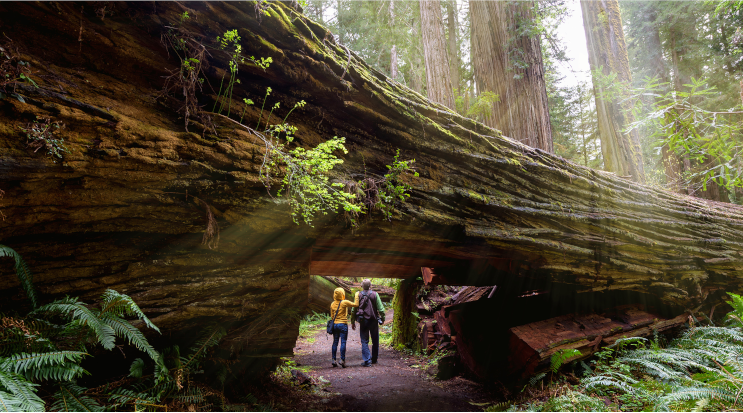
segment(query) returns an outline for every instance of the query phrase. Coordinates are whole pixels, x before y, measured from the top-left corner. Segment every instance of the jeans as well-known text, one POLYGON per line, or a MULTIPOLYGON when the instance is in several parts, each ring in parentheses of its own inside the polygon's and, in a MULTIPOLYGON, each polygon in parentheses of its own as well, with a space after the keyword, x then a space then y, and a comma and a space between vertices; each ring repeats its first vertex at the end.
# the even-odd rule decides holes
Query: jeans
POLYGON ((365 364, 376 362, 378 358, 379 348, 379 325, 375 319, 371 319, 359 318, 360 330, 360 337, 362 348, 362 357, 365 364), (369 346, 369 339, 371 334, 372 348, 370 353, 369 346))
POLYGON ((332 359, 336 361, 336 357, 339 339, 341 344, 340 349, 340 354, 341 360, 345 360, 346 349, 346 345, 348 333, 348 325, 344 323, 340 324, 336 323, 333 327, 332 359))

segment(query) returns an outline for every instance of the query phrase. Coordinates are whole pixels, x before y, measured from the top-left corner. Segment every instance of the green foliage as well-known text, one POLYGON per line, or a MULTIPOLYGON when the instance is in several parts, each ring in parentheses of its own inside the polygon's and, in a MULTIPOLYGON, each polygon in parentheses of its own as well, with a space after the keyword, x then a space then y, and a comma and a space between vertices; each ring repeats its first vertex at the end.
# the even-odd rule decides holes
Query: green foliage
POLYGON ((394 157, 392 165, 386 165, 388 172, 384 177, 383 183, 379 192, 379 200, 375 206, 375 208, 379 209, 387 220, 391 219, 394 206, 405 202, 410 196, 409 192, 412 188, 407 182, 403 181, 403 177, 411 172, 414 177, 418 177, 419 173, 412 170, 412 165, 416 160, 399 161, 400 152, 399 148, 394 157))
POLYGON ((564 363, 567 360, 577 356, 581 356, 581 352, 575 349, 561 349, 552 355, 550 359, 550 368, 553 373, 557 373, 557 372, 564 363))
MULTIPOLYGON (((692 186, 695 182, 699 182, 702 190, 706 190, 709 182, 715 182, 731 191, 736 187, 743 187, 743 148, 740 144, 740 136, 743 131, 743 111, 736 111, 734 107, 726 111, 717 111, 705 109, 697 103, 719 93, 714 86, 710 86, 708 80, 691 78, 691 84, 684 84, 684 91, 668 91, 668 83, 662 83, 655 79, 647 79, 645 86, 630 91, 628 99, 633 103, 637 121, 627 128, 643 128, 648 136, 655 139, 658 147, 666 146, 672 151, 685 158, 693 161, 694 167, 683 176, 685 186, 692 186), (642 100, 646 96, 654 96, 650 104, 642 100), (710 158, 717 162, 709 162, 710 158)), ((606 78, 605 83, 613 84, 612 79, 606 78)))
POLYGON ((482 122, 486 117, 492 113, 493 104, 500 101, 499 95, 496 94, 490 91, 482 91, 477 97, 471 98, 468 90, 465 90, 463 95, 457 95, 455 99, 455 104, 458 112, 464 116, 482 122))
POLYGON ((313 341, 313 334, 323 327, 327 321, 327 315, 320 313, 314 312, 311 314, 307 315, 300 320, 299 333, 299 337, 303 339, 313 341))
POLYGON ((107 350, 114 349, 116 337, 121 337, 139 349, 146 352, 155 360, 161 356, 151 347, 140 331, 131 325, 123 316, 135 316, 152 328, 157 329, 129 296, 110 290, 103 293, 100 310, 69 297, 37 307, 37 299, 30 272, 21 257, 12 249, 0 245, 0 256, 14 257, 16 264, 16 272, 24 290, 32 301, 35 308, 24 317, 4 317, 1 322, 0 339, 0 406, 5 410, 40 411, 44 409, 44 403, 36 394, 36 388, 38 382, 53 382, 58 389, 53 396, 52 409, 62 411, 101 411, 100 404, 84 393, 88 390, 76 385, 76 379, 89 373, 79 365, 88 354, 85 348, 91 342, 100 344, 107 350))
POLYGON ((78 386, 72 383, 59 383, 59 389, 54 395, 55 401, 50 408, 54 411, 69 412, 98 412, 105 410, 100 404, 90 397, 85 395, 86 388, 78 386))
POLYGON ((743 298, 739 295, 732 293, 727 293, 731 300, 725 302, 732 307, 733 311, 727 314, 726 318, 730 324, 736 327, 743 327, 743 298))
POLYGON ((0 44, 0 100, 5 99, 10 96, 16 99, 22 103, 25 103, 25 99, 17 92, 15 86, 24 83, 28 83, 38 88, 37 83, 30 78, 31 70, 30 63, 22 59, 11 40, 5 35, 6 42, 0 44))
POLYGON ((111 391, 109 400, 114 408, 123 408, 129 406, 135 410, 139 410, 165 407, 170 402, 176 402, 192 404, 202 409, 211 409, 211 404, 206 401, 204 393, 193 381, 193 376, 204 372, 202 364, 211 348, 215 347, 226 334, 226 330, 218 326, 208 330, 191 346, 187 355, 182 355, 178 346, 173 346, 164 350, 155 361, 151 375, 144 375, 147 365, 142 359, 135 359, 130 367, 130 376, 139 379, 132 388, 118 388, 111 391))
MULTIPOLYGON (((230 117, 232 98, 235 84, 241 83, 237 77, 239 70, 239 65, 245 63, 246 57, 242 56, 242 46, 239 44, 241 39, 236 28, 225 32, 222 36, 218 36, 217 39, 219 49, 227 51, 229 55, 229 59, 228 63, 230 76, 226 87, 222 95, 222 89, 224 78, 223 76, 218 94, 218 98, 212 111, 222 114, 226 103, 227 107, 227 112, 226 116, 230 117)), ((273 61, 271 57, 261 57, 257 59, 253 56, 246 58, 261 69, 266 70, 273 61)))
POLYGON ((56 162, 56 158, 62 158, 62 154, 69 152, 64 143, 64 139, 55 135, 60 129, 64 128, 64 124, 59 121, 53 121, 49 118, 43 118, 37 117, 37 120, 30 123, 24 128, 19 128, 26 134, 28 147, 36 149, 33 151, 36 152, 41 149, 45 149, 46 153, 51 157, 53 162, 56 162))
POLYGON ((24 291, 31 302, 32 308, 36 308, 38 305, 38 301, 35 288, 33 284, 33 279, 32 274, 28 266, 19 254, 11 248, 4 245, 0 244, 0 258, 5 257, 12 257, 15 261, 14 269, 24 291))

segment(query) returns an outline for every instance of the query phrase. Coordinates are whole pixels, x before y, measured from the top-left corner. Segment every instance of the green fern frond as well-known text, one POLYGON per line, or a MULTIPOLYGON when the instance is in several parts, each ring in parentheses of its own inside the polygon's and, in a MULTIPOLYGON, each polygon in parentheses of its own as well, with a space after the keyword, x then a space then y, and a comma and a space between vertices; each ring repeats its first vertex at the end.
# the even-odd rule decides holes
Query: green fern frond
POLYGON ((7 412, 17 412, 32 411, 36 409, 32 409, 24 408, 25 407, 22 401, 18 398, 4 391, 0 390, 0 411, 7 412))
POLYGON ((0 394, 1 402, 8 411, 44 411, 44 402, 36 393, 35 389, 38 385, 30 382, 20 375, 0 367, 0 394))
POLYGON ((58 366, 48 366, 28 371, 25 374, 28 379, 36 381, 41 380, 70 381, 83 375, 89 375, 90 373, 79 365, 75 364, 68 364, 58 366))
POLYGON ((98 412, 103 411, 103 407, 97 402, 95 400, 84 394, 87 389, 71 383, 61 383, 58 390, 54 395, 55 402, 51 406, 52 410, 56 411, 71 412, 98 412))
POLYGON ((113 329, 116 335, 123 338, 140 350, 148 354, 153 360, 157 360, 158 356, 158 352, 151 346, 140 330, 130 324, 127 320, 117 317, 110 313, 101 314, 101 322, 113 329))
POLYGON ((81 302, 74 298, 67 297, 65 298, 40 307, 30 314, 35 314, 47 312, 52 313, 61 313, 71 317, 82 325, 89 327, 95 334, 99 342, 105 349, 110 350, 114 348, 115 338, 114 330, 108 325, 104 323, 89 309, 81 302))
POLYGON ((139 378, 141 378, 144 372, 145 363, 144 362, 141 358, 136 358, 132 363, 130 367, 130 377, 139 378))
POLYGON ((136 392, 128 389, 118 388, 113 391, 108 400, 114 403, 112 407, 121 407, 130 404, 134 406, 136 411, 140 411, 148 407, 164 407, 158 405, 159 400, 151 395, 144 392, 136 392))
POLYGON ((10 257, 14 258, 15 262, 14 268, 23 289, 31 302, 34 309, 38 307, 38 303, 37 294, 33 282, 32 274, 27 264, 17 252, 11 248, 4 245, 0 244, 0 258, 5 257, 10 257))
POLYGON ((684 388, 677 389, 661 398, 667 403, 677 403, 691 400, 712 399, 716 398, 730 402, 735 402, 737 393, 718 388, 708 387, 682 387, 684 388))
POLYGON ((34 353, 30 354, 24 353, 15 354, 6 358, 0 358, 0 368, 20 374, 37 369, 49 366, 57 366, 62 365, 68 362, 79 363, 87 353, 75 351, 56 351, 45 353, 34 353))
POLYGON ((218 345, 219 341, 226 335, 226 331, 222 326, 218 326, 195 343, 195 345, 189 349, 193 352, 189 356, 182 358, 181 362, 184 369, 191 367, 193 363, 204 356, 209 348, 218 345))
POLYGON ((543 372, 535 375, 529 379, 529 384, 530 386, 534 386, 541 380, 545 377, 547 373, 543 372))
POLYGON ((576 349, 561 349, 556 352, 551 356, 550 363, 550 368, 553 373, 556 373, 566 360, 577 356, 581 356, 582 353, 576 349))
POLYGON ((203 403, 205 399, 203 393, 201 389, 196 387, 193 387, 189 389, 182 392, 174 397, 174 399, 180 401, 184 403, 189 403, 193 404, 198 403, 203 403))
POLYGON ((121 318, 124 315, 136 316, 145 323, 148 327, 153 329, 159 333, 161 333, 158 327, 153 324, 149 319, 141 310, 139 306, 134 302, 132 298, 125 294, 123 294, 111 289, 107 289, 102 296, 103 302, 101 313, 105 314, 110 312, 121 318))
POLYGON ((627 393, 635 393, 636 390, 630 385, 638 382, 630 376, 617 372, 608 372, 598 375, 589 377, 582 380, 582 384, 586 391, 596 390, 603 387, 614 388, 621 390, 627 393))

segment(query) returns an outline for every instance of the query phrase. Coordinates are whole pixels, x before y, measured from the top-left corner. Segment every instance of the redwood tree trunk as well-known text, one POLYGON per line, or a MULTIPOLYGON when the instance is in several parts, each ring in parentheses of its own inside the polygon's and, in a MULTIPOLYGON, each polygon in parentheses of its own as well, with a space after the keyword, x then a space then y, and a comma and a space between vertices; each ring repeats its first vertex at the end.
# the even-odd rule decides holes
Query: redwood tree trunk
POLYGON ((449 66, 451 81, 453 89, 457 90, 457 94, 461 94, 460 75, 459 69, 460 67, 460 57, 458 43, 458 34, 459 26, 457 16, 456 4, 455 0, 446 0, 447 15, 448 37, 447 42, 448 46, 449 66))
POLYGON ((485 91, 495 92, 499 97, 499 101, 493 104, 492 113, 485 118, 484 124, 501 130, 503 134, 527 145, 553 153, 552 136, 543 66, 541 46, 538 37, 520 36, 512 40, 513 33, 521 29, 521 25, 533 19, 532 12, 534 1, 486 1, 474 0, 469 2, 472 19, 473 66, 479 94, 485 91))
POLYGON ((581 0, 581 6, 588 51, 590 67, 594 75, 594 91, 597 110, 599 131, 604 161, 604 169, 620 176, 630 176, 636 182, 646 182, 638 132, 634 129, 628 132, 623 132, 634 120, 629 107, 623 107, 621 103, 622 97, 605 98, 606 91, 596 74, 599 70, 604 76, 616 75, 615 82, 620 82, 625 89, 631 86, 631 75, 618 0, 607 0, 595 1, 581 0))
POLYGON ((455 108, 452 85, 442 20, 440 2, 436 0, 420 0, 421 26, 426 72, 428 98, 433 101, 444 105, 451 109, 455 108))

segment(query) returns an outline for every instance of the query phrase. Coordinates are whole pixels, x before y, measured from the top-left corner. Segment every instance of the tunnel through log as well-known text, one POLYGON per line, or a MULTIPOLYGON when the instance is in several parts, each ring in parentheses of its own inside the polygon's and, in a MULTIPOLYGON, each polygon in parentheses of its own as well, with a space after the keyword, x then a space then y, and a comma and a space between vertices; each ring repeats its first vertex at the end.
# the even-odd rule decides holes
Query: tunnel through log
MULTIPOLYGON (((204 325, 219 324, 229 328, 221 348, 238 367, 261 357, 267 366, 292 349, 298 334, 298 318, 306 309, 310 275, 316 270, 331 276, 383 274, 421 277, 420 267, 430 268, 453 284, 481 286, 496 285, 507 301, 529 292, 548 291, 552 301, 538 317, 548 318, 580 294, 646 293, 665 304, 685 311, 711 307, 722 300, 724 291, 740 292, 743 270, 743 208, 675 194, 584 167, 516 142, 493 129, 460 115, 391 80, 335 40, 333 34, 284 2, 111 3, 112 18, 100 19, 89 2, 0 2, 0 23, 33 69, 41 94, 18 88, 23 99, 0 99, 0 189, 4 191, 0 238, 28 260, 43 303, 69 294, 93 303, 107 287, 131 295, 164 333, 157 345, 177 343, 187 348, 204 325), (330 175, 336 181, 384 176, 398 149, 402 159, 414 159, 420 177, 410 180, 411 197, 396 208, 390 221, 371 211, 354 230, 342 217, 331 215, 316 221, 313 228, 293 224, 286 200, 268 193, 259 176, 264 146, 252 135, 215 116, 216 136, 193 121, 185 131, 182 96, 163 93, 163 78, 180 70, 180 62, 161 45, 160 38, 187 8, 189 12, 188 30, 212 49, 204 84, 217 85, 229 67, 230 54, 220 52, 214 39, 231 29, 239 30, 244 54, 274 59, 267 71, 250 64, 241 65, 234 95, 262 102, 268 86, 273 90, 267 104, 281 103, 269 122, 277 124, 300 99, 308 103, 287 120, 298 129, 294 144, 308 149, 335 136, 345 137, 349 154, 338 154, 345 163, 330 175), (39 116, 59 120, 67 126, 60 134, 69 150, 59 162, 29 148, 20 130, 39 116), (204 200, 220 227, 219 248, 201 245, 205 211, 191 196, 204 200)), ((28 310, 11 268, 3 264, 0 280, 0 312, 28 310)), ((206 88, 197 94, 198 105, 213 106, 217 92, 206 88)), ((245 124, 256 125, 261 111, 257 105, 245 108, 245 124)))

